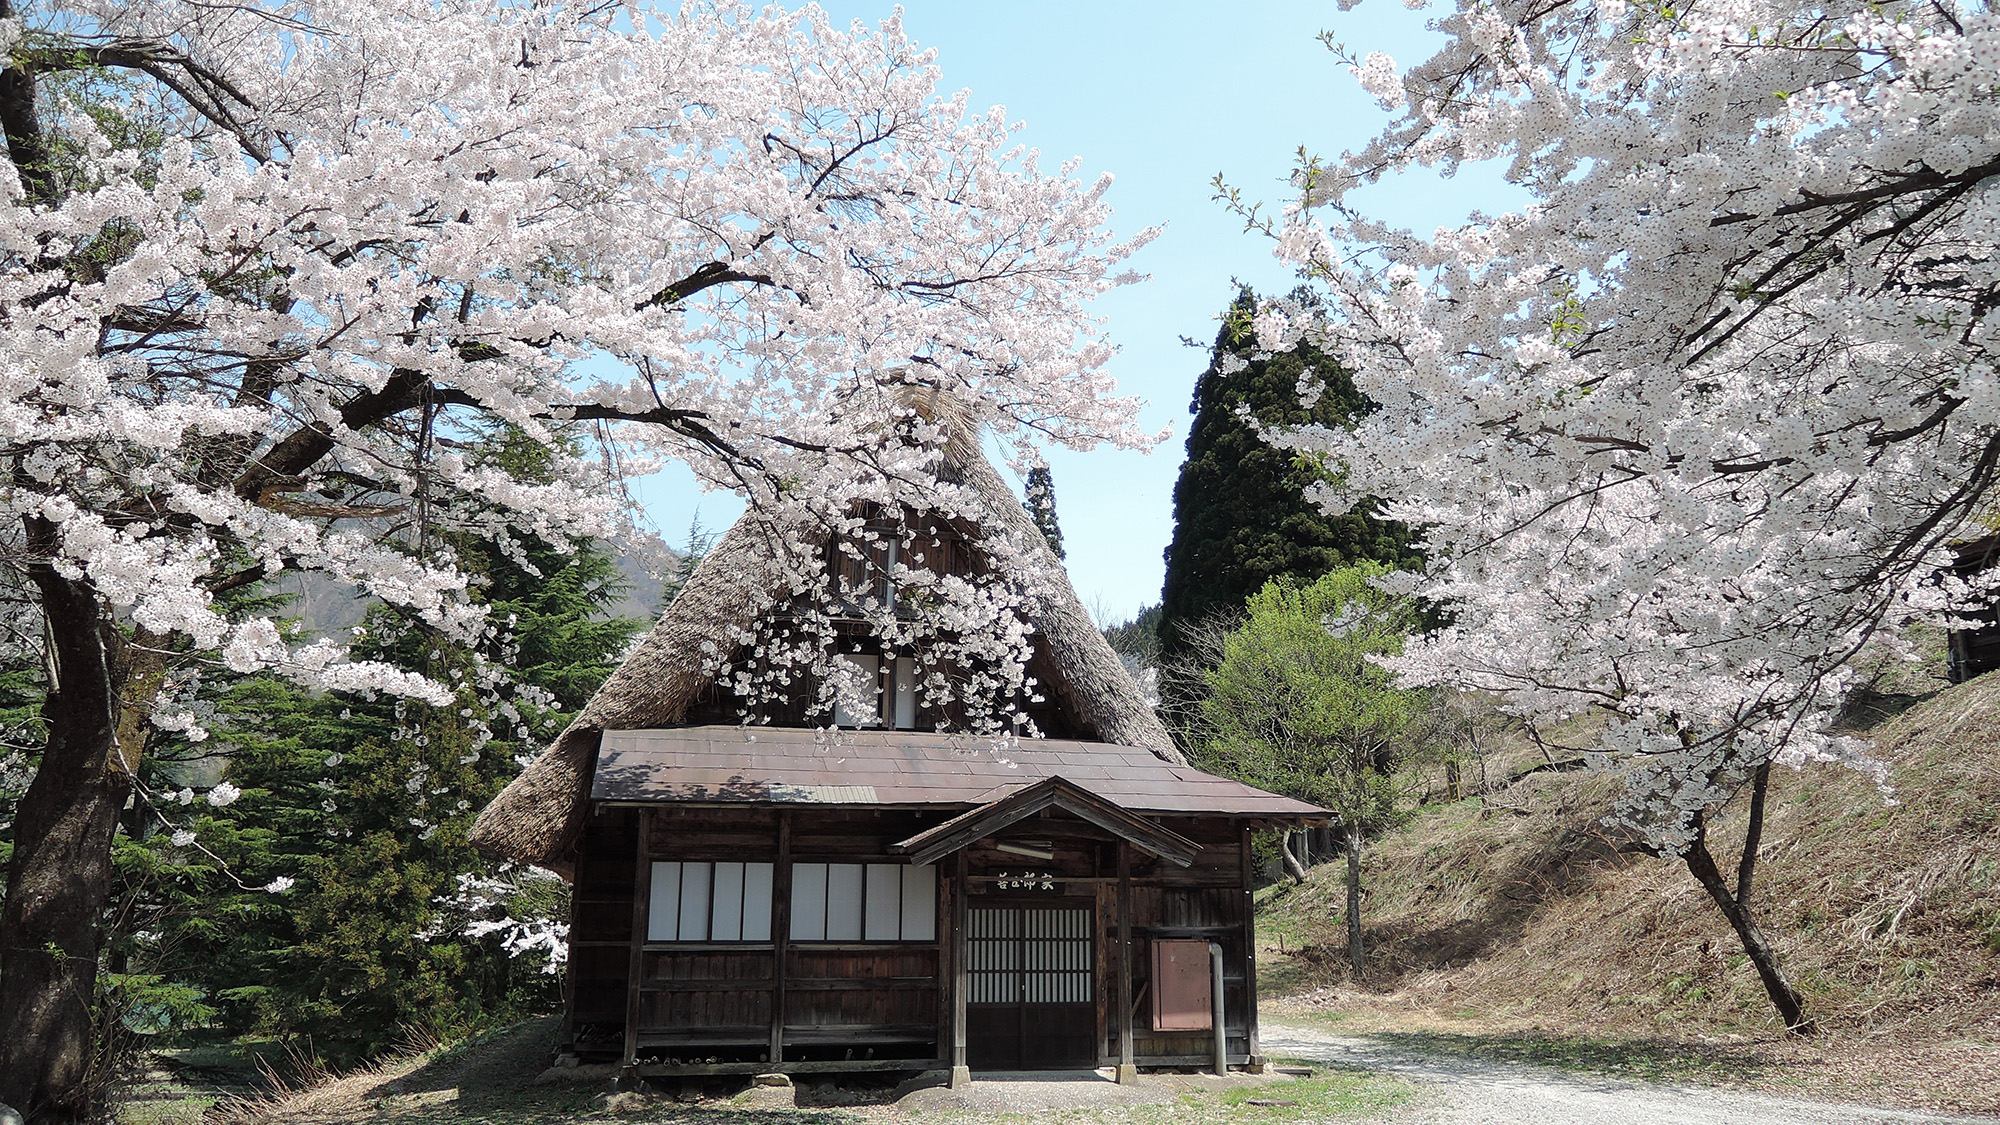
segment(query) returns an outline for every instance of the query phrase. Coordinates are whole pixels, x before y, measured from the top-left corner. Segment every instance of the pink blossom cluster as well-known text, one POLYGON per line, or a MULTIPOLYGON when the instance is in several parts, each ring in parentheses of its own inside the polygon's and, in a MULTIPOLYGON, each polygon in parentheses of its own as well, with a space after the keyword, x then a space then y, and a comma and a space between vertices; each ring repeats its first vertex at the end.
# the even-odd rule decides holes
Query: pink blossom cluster
MULTIPOLYGON (((149 644, 200 655, 240 674, 269 668, 321 690, 393 692, 448 706, 451 686, 349 657, 341 644, 293 635, 268 615, 223 609, 221 593, 285 571, 315 571, 467 639, 488 628, 444 542, 447 532, 555 541, 629 531, 623 481, 672 458, 687 461, 706 484, 747 494, 756 508, 840 521, 858 501, 920 496, 936 471, 936 429, 912 420, 911 393, 934 394, 1025 457, 1037 443, 1145 445, 1135 411, 1102 370, 1111 350, 1084 302, 1133 278, 1122 263, 1153 231, 1119 243, 1105 234, 1107 176, 1090 184, 1045 168, 998 109, 976 113, 892 17, 878 28, 835 26, 822 12, 704 3, 668 7, 320 0, 277 6, 67 0, 0 27, 13 51, 99 51, 121 83, 114 98, 87 84, 45 86, 43 113, 63 169, 0 167, 0 443, 12 468, 0 504, 8 554, 86 583, 149 644), (506 426, 544 450, 532 473, 479 454, 475 438, 506 426)), ((974 631, 1004 608, 972 589, 940 594, 950 628, 974 631)), ((160 720, 198 727, 192 713, 161 707, 160 720)))

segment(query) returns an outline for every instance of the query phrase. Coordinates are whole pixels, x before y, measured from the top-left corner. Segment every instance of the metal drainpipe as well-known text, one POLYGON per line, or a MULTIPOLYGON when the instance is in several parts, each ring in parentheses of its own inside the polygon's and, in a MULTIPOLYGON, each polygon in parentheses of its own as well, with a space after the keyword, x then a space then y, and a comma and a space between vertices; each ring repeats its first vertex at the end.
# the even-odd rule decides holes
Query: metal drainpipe
POLYGON ((1211 978, 1213 1045, 1213 1069, 1218 1076, 1226 1076, 1228 1072, 1227 1037, 1224 995, 1224 967, 1222 946, 1211 941, 1208 945, 1211 962, 1211 978))

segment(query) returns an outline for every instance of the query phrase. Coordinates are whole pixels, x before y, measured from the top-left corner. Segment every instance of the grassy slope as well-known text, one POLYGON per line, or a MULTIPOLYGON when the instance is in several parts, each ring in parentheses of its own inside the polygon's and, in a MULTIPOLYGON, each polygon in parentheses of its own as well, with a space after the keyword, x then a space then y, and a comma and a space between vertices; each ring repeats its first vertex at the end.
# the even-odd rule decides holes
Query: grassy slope
MULTIPOLYGON (((1887 805, 1870 778, 1832 766, 1782 772, 1775 780, 1757 893, 1760 917, 1826 1031, 1813 1046, 1780 1043, 1780 1027, 1726 923, 1682 865, 1620 850, 1600 821, 1614 789, 1612 779, 1580 773, 1538 773, 1490 797, 1427 807, 1368 856, 1366 918, 1375 964, 1370 979, 1352 983, 1339 974, 1344 868, 1325 864, 1306 887, 1270 894, 1263 916, 1271 978, 1293 994, 1289 1010, 1340 1018, 1350 1026, 1508 1036, 1539 1033, 1690 1043, 1764 1042, 1774 1072, 1821 1073, 1839 1088, 1906 1101, 2000 1110, 2000 1096, 1978 1089, 2000 1072, 2000 674, 1935 692, 1861 733, 1874 740, 1901 803, 1887 805)), ((1720 819, 1719 841, 1740 839, 1743 811, 1733 807, 1720 819)), ((1725 871, 1733 869, 1733 851, 1717 848, 1725 871)))

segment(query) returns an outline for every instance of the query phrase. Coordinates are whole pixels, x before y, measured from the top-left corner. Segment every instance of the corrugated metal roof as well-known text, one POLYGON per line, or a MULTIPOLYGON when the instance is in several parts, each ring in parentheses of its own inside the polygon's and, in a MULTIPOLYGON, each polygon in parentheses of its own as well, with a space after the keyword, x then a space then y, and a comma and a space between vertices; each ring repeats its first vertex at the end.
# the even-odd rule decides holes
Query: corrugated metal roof
POLYGON ((801 804, 966 807, 984 804, 1047 777, 1059 776, 1132 811, 1321 818, 1327 810, 1188 767, 1169 764, 1142 749, 1068 740, 1006 740, 910 731, 829 731, 731 726, 604 731, 591 791, 594 800, 628 802, 801 804))

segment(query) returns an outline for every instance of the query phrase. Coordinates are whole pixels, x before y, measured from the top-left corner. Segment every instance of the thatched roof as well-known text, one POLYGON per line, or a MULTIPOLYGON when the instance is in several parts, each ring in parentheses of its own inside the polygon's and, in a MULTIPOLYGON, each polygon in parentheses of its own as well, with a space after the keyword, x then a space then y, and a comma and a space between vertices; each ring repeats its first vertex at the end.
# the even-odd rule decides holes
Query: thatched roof
MULTIPOLYGON (((716 544, 647 636, 548 749, 484 808, 471 829, 471 843, 492 854, 568 873, 587 811, 590 783, 601 731, 678 725, 712 678, 701 645, 734 648, 734 638, 791 597, 792 570, 786 555, 823 544, 828 531, 820 526, 784 525, 751 510, 716 544)), ((1170 763, 1186 762, 1122 663, 1083 608, 1044 539, 964 426, 954 426, 944 461, 978 495, 995 527, 981 527, 982 539, 996 533, 1028 551, 1054 581, 1033 601, 1029 624, 1038 632, 1056 677, 1045 686, 1104 742, 1143 749, 1170 763)))

